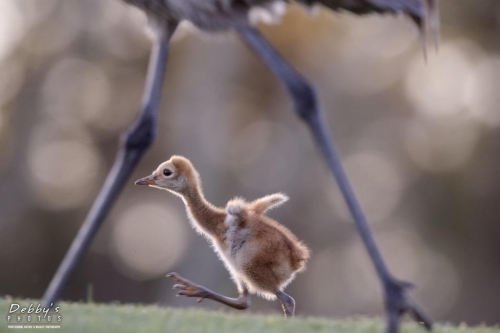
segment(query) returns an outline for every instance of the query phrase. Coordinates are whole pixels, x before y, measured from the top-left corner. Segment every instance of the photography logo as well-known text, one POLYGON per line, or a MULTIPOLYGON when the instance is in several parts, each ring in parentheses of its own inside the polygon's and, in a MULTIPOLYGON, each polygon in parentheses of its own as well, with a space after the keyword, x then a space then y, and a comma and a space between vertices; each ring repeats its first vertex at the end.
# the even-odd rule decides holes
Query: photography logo
POLYGON ((49 329, 53 328, 56 329, 61 328, 62 320, 62 315, 60 306, 56 306, 52 308, 46 308, 41 306, 41 304, 32 303, 28 304, 11 303, 6 316, 6 320, 7 328, 18 329, 49 329))

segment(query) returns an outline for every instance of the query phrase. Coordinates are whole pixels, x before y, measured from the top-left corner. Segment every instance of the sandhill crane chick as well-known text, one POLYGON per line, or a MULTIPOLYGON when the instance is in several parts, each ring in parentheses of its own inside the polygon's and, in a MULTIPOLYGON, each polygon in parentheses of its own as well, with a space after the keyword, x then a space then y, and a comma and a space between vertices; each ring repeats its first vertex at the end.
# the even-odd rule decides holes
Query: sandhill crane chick
POLYGON ((181 197, 186 205, 188 217, 195 230, 206 237, 210 242, 230 273, 239 290, 239 298, 230 298, 216 293, 204 287, 194 283, 174 273, 169 274, 177 283, 173 287, 180 290, 177 295, 198 298, 198 303, 207 298, 241 310, 246 309, 250 304, 250 293, 257 294, 269 300, 279 298, 286 316, 294 316, 295 302, 293 298, 282 291, 294 278, 297 273, 304 270, 310 251, 291 231, 276 221, 264 215, 267 210, 278 206, 287 201, 288 197, 280 193, 269 195, 248 203, 243 198, 236 198, 228 202, 225 209, 214 206, 204 198, 199 174, 188 159, 180 156, 174 156, 169 160, 163 163, 149 176, 138 180, 136 184, 149 186, 167 190, 181 197))

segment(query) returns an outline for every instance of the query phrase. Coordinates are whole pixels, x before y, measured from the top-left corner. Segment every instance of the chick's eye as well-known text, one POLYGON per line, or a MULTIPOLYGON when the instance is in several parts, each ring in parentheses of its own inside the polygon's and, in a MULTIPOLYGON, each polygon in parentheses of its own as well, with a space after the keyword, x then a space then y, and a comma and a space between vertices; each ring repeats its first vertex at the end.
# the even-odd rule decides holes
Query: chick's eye
POLYGON ((168 177, 169 176, 171 176, 173 172, 172 171, 168 169, 164 169, 163 172, 164 175, 168 177))

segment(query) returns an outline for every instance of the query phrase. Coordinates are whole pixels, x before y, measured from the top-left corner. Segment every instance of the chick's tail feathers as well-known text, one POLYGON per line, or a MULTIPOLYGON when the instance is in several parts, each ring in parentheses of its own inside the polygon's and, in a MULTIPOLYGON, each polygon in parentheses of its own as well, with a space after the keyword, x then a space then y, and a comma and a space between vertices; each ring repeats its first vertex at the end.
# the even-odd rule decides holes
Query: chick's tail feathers
POLYGON ((237 197, 228 202, 226 206, 226 212, 228 216, 228 219, 233 223, 236 221, 241 221, 245 220, 248 215, 248 204, 243 198, 237 197))
POLYGON ((273 208, 278 207, 284 203, 289 200, 289 197, 282 193, 275 193, 255 200, 248 204, 248 209, 252 210, 257 214, 263 214, 267 211, 273 208))

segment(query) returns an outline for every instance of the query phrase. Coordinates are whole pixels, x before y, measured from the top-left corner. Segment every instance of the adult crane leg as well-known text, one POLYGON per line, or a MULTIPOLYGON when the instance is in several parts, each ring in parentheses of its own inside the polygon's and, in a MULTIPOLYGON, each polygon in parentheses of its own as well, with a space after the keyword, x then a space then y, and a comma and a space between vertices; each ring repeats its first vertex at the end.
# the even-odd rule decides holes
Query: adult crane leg
POLYGON ((43 307, 49 307, 58 300, 66 286, 70 277, 78 265, 89 245, 116 199, 121 192, 130 175, 142 157, 154 140, 164 74, 166 67, 170 40, 177 27, 177 22, 170 22, 150 17, 153 30, 156 34, 151 54, 142 102, 138 117, 132 125, 122 136, 119 151, 115 159, 113 166, 78 233, 71 245, 46 291, 43 297, 43 307))
POLYGON ((398 332, 399 318, 404 312, 408 312, 420 323, 430 330, 432 325, 430 319, 414 302, 406 293, 406 289, 410 287, 410 283, 398 280, 389 271, 377 246, 367 221, 343 168, 327 126, 313 86, 296 71, 273 47, 256 29, 247 27, 237 29, 243 40, 264 62, 283 85, 292 98, 296 112, 309 128, 314 139, 338 185, 347 204, 356 226, 375 268, 383 288, 387 318, 387 333, 394 333, 398 332))

